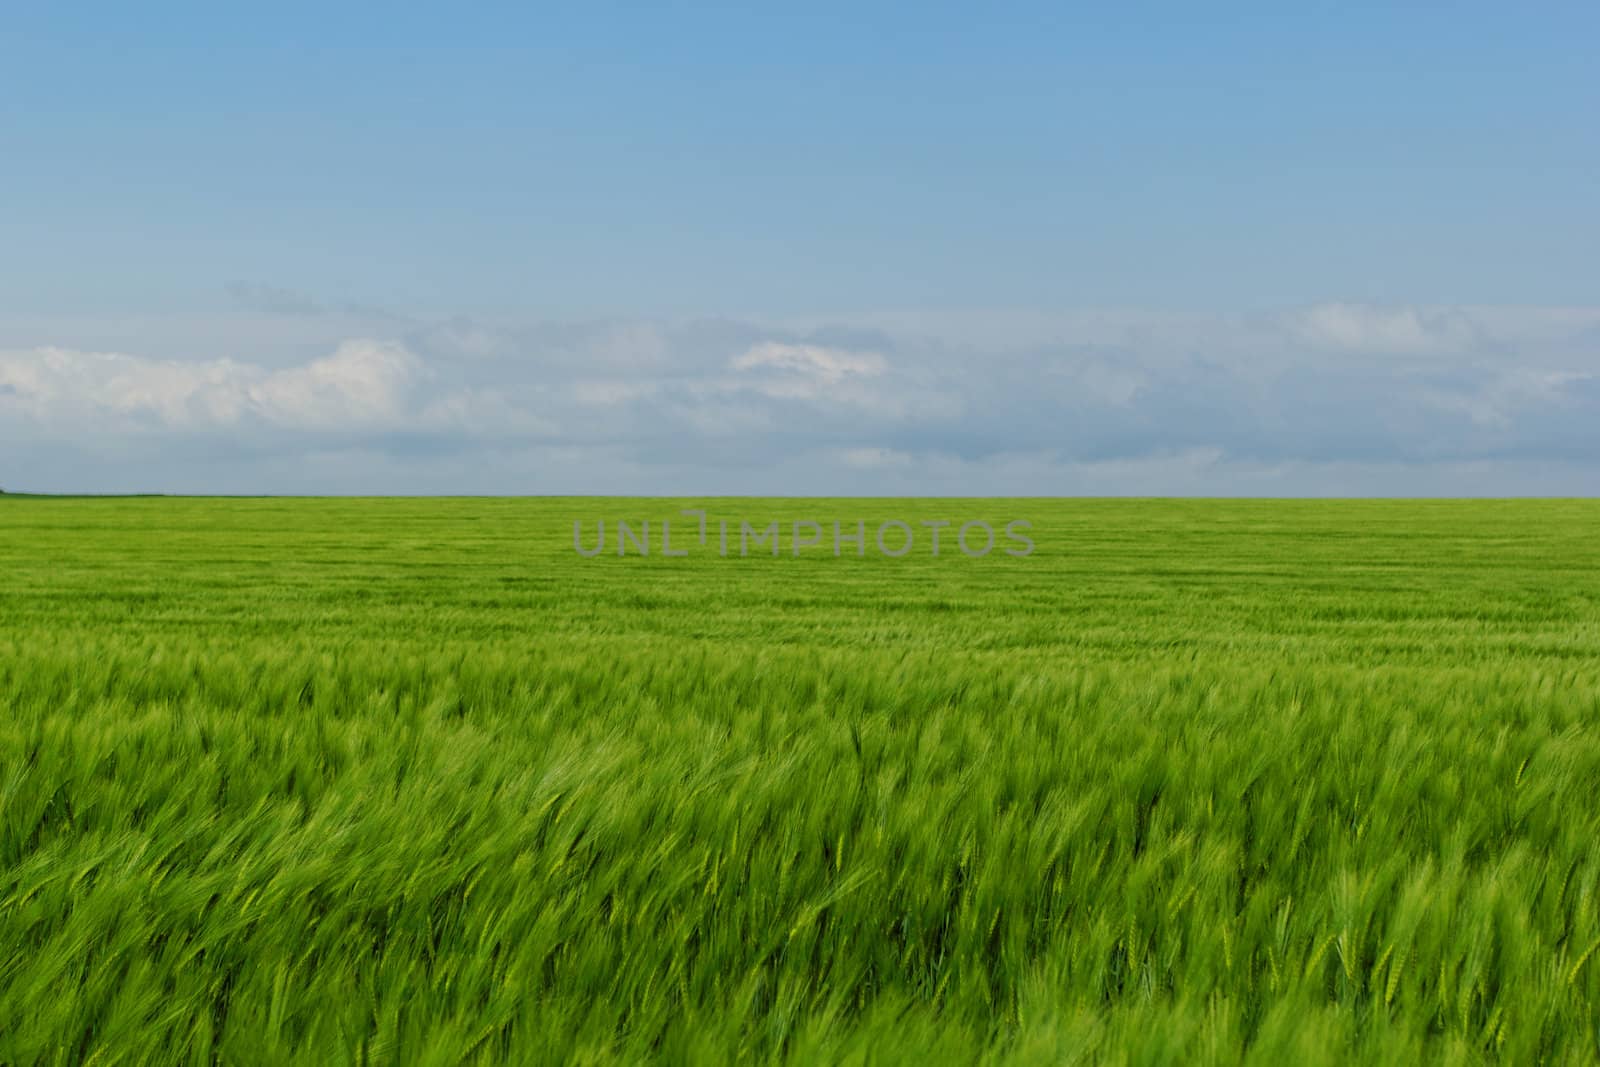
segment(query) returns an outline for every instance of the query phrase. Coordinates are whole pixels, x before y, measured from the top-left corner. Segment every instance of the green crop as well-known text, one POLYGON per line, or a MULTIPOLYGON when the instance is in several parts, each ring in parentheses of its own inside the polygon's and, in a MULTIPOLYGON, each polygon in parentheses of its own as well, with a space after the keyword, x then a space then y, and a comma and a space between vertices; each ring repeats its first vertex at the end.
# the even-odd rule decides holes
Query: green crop
POLYGON ((0 497, 0 1063, 1006 1063, 1217 1064, 1594 1063, 1600 1040, 1600 503, 962 500, 452 500, 48 499, 0 497), (683 558, 574 552, 573 521, 671 522, 683 558), (925 551, 920 521, 1031 525, 1031 556, 925 551), (783 549, 721 558, 680 507, 758 525, 780 521, 783 549), (887 519, 914 527, 919 548, 897 560, 874 550, 870 532, 887 519), (832 554, 831 522, 867 522, 867 555, 832 554), (794 520, 827 530, 823 547, 790 552, 794 520))

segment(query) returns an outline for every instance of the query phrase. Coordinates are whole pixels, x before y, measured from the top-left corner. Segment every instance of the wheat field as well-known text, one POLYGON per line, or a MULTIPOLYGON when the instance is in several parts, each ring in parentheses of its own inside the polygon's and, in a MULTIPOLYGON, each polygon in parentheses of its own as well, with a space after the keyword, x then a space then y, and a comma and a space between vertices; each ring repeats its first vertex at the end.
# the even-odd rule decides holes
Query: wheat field
POLYGON ((84 499, 0 496, 0 1062, 9 1064, 916 1063, 1054 1064, 1595 1063, 1600 1044, 1600 501, 84 499), (688 556, 579 554, 600 522, 671 523, 688 556), (781 550, 722 556, 683 509, 780 528, 781 550), (959 525, 1027 520, 1034 552, 972 557, 950 547, 959 525), (901 559, 879 553, 870 533, 883 520, 905 521, 918 544, 901 559), (832 551, 831 522, 867 523, 866 553, 832 551), (817 522, 826 543, 791 551, 793 522, 817 522), (921 521, 951 520, 935 557, 921 521))

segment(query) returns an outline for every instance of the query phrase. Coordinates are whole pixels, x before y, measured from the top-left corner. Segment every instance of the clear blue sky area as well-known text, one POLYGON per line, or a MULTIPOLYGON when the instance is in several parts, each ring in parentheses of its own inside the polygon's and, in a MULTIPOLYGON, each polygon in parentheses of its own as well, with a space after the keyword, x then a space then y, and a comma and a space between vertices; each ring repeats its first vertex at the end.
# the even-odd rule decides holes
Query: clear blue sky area
POLYGON ((216 295, 221 279, 262 277, 302 290, 445 310, 621 313, 821 313, 908 306, 1253 306, 1327 300, 1580 303, 1594 296, 1600 166, 1600 6, 1543 4, 945 5, 896 5, 568 5, 438 5, 427 11, 379 5, 42 5, 8 13, 0 40, 0 184, 4 195, 0 299, 6 308, 177 308, 216 295))

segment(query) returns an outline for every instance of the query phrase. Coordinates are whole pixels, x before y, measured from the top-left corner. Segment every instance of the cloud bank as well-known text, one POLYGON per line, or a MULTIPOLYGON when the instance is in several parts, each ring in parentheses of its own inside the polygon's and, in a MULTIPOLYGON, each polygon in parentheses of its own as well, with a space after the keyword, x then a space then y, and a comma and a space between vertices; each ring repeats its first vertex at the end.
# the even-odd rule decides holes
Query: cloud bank
MULTIPOLYGON (((59 491, 479 493, 748 493, 1442 495, 1511 494, 1588 495, 1600 489, 1600 309, 1380 307, 1336 303, 1247 316, 1091 310, 1054 313, 889 313, 845 319, 551 322, 418 321, 346 308, 335 314, 292 290, 236 285, 237 315, 292 319, 296 332, 246 355, 169 354, 144 330, 138 352, 74 346, 69 335, 0 349, 0 486, 59 491)), ((191 339, 207 332, 188 325, 173 334, 191 339)))

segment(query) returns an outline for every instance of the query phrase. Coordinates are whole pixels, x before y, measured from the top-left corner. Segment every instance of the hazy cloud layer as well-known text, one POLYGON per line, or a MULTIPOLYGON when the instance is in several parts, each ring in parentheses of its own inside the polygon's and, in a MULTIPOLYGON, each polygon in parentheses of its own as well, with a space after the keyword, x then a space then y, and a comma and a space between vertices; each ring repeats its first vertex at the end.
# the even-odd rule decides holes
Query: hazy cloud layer
POLYGON ((235 285, 240 345, 202 355, 195 339, 230 337, 227 320, 168 324, 172 351, 162 351, 161 327, 128 332, 138 346, 106 346, 108 326, 1 326, 0 485, 18 489, 252 492, 943 493, 1589 494, 1600 488, 1600 309, 1374 307, 1341 303, 1247 316, 1092 310, 1057 313, 887 313, 844 320, 538 323, 408 319, 319 301, 268 285, 235 285), (249 329, 276 318, 295 321, 292 332, 249 329))

